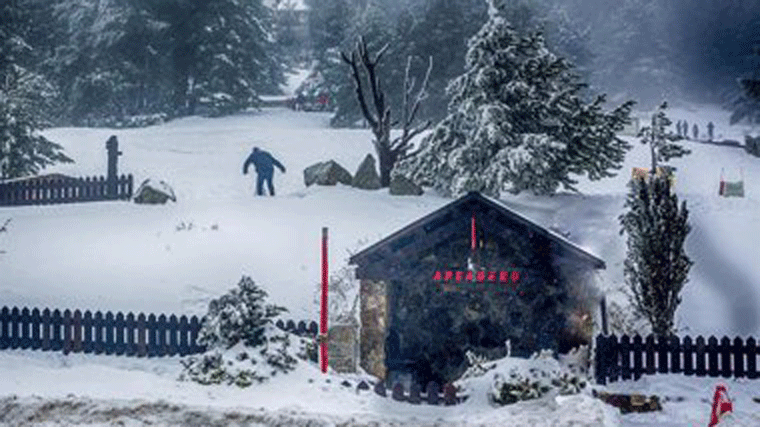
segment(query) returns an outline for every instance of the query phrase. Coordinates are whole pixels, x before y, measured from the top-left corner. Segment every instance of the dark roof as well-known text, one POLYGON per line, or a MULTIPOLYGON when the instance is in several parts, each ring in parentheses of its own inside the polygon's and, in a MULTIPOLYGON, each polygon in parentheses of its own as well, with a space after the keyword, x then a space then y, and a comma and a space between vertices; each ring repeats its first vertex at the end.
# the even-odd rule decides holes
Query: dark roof
POLYGON ((410 238, 420 229, 427 225, 444 219, 449 213, 467 205, 478 204, 496 211, 514 222, 525 226, 534 232, 547 238, 576 258, 589 264, 594 268, 599 269, 606 268, 604 261, 559 234, 547 229, 524 216, 512 210, 496 199, 485 196, 478 192, 469 192, 469 193, 431 213, 419 219, 350 257, 350 264, 362 264, 371 255, 393 246, 397 242, 410 238))

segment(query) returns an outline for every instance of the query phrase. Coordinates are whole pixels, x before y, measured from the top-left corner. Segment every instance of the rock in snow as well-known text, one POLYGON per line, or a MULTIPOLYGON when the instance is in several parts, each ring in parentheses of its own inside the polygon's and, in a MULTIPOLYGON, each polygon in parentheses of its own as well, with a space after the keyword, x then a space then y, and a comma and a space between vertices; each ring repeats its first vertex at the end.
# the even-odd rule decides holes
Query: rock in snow
POLYGON ((375 167, 375 158, 370 154, 368 154, 359 166, 354 176, 352 184, 353 187, 362 189, 373 190, 381 188, 381 183, 380 178, 375 167))
POLYGON ((150 179, 145 179, 135 192, 133 199, 135 203, 142 204, 165 204, 169 200, 176 202, 176 197, 172 188, 163 181, 157 181, 150 179))
POLYGON ((335 185, 339 182, 348 185, 352 185, 352 178, 350 173, 338 163, 331 159, 330 161, 317 163, 308 167, 304 171, 304 182, 307 187, 313 184, 322 185, 335 185))

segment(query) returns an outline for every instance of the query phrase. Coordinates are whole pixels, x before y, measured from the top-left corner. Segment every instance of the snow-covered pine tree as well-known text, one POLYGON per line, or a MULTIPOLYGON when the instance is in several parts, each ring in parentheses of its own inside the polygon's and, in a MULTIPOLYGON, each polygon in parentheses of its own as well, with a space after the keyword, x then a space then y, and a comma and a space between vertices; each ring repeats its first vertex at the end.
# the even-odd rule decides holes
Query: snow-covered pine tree
POLYGON ((208 312, 198 336, 198 344, 213 348, 227 349, 241 342, 247 346, 256 347, 264 344, 264 326, 273 324, 272 320, 287 309, 271 304, 265 304, 267 293, 262 289, 249 277, 244 276, 240 281, 237 288, 231 290, 226 294, 210 302, 208 312))
POLYGON ((43 76, 28 69, 24 59, 31 57, 31 46, 25 42, 23 30, 19 24, 23 21, 23 12, 14 2, 0 7, 0 85, 0 179, 6 179, 33 175, 46 166, 59 162, 74 162, 63 153, 62 147, 39 134, 39 130, 45 126, 43 113, 49 109, 51 101, 55 96, 55 89, 43 76))
MULTIPOLYGON (((190 88, 190 103, 197 102, 208 107, 211 115, 224 115, 252 106, 258 105, 258 95, 265 93, 280 93, 279 85, 285 82, 282 59, 277 53, 272 32, 272 17, 269 9, 264 7, 261 0, 213 0, 197 15, 197 25, 193 26, 191 36, 196 43, 194 56, 187 76, 192 82, 190 88)), ((189 114, 194 113, 192 106, 189 114)))
POLYGON ((669 129, 672 122, 666 115, 667 103, 663 102, 659 107, 656 113, 652 115, 651 125, 641 128, 637 136, 641 139, 641 144, 649 144, 651 155, 651 165, 650 174, 655 174, 657 166, 668 166, 663 163, 668 161, 672 158, 676 158, 691 154, 690 150, 684 148, 677 142, 683 139, 683 138, 669 129))
POLYGON ((732 107, 733 112, 730 118, 730 124, 735 124, 745 119, 754 124, 760 124, 760 43, 753 48, 755 50, 753 59, 754 70, 744 77, 738 80, 740 88, 740 94, 734 98, 732 107))
POLYGON ((629 210, 619 217, 622 226, 620 234, 627 233, 627 257, 624 263, 624 271, 625 279, 632 293, 632 304, 635 310, 650 322, 653 333, 659 335, 669 335, 674 333, 674 320, 675 312, 681 301, 680 293, 688 279, 688 273, 693 263, 684 252, 683 244, 691 228, 688 222, 688 213, 685 200, 679 208, 677 195, 671 191, 670 182, 665 176, 653 176, 648 180, 637 178, 629 182, 630 190, 625 205, 629 210))
POLYGON ((619 169, 630 145, 615 135, 628 121, 633 102, 629 101, 608 113, 601 111, 605 96, 599 96, 591 103, 584 103, 578 96, 584 86, 572 72, 572 65, 548 50, 540 33, 519 36, 502 16, 492 0, 487 23, 469 40, 465 73, 450 83, 448 91, 452 96, 448 115, 422 142, 416 153, 398 164, 394 173, 405 175, 421 185, 430 186, 447 195, 455 195, 474 190, 497 196, 504 190, 515 194, 528 189, 538 194, 553 194, 561 185, 566 189, 575 191, 572 174, 587 174, 590 179, 595 180, 615 175, 609 169, 619 169))

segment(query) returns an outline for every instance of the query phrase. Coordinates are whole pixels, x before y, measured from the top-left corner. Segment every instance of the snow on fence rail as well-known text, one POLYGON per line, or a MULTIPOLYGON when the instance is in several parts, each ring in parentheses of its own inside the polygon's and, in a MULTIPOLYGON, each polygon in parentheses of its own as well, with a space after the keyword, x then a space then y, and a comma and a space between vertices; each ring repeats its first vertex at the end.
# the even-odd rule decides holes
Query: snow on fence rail
POLYGON ((128 200, 132 197, 133 189, 133 175, 120 176, 113 180, 109 180, 103 176, 82 178, 64 177, 56 177, 52 178, 38 177, 13 181, 0 182, 0 206, 8 206, 71 203, 95 201, 120 200, 128 200))
POLYGON ((668 373, 682 373, 689 376, 734 377, 746 377, 752 379, 760 377, 757 368, 757 356, 760 352, 756 340, 751 337, 744 342, 739 336, 732 340, 724 335, 719 344, 717 338, 712 336, 707 339, 699 335, 694 341, 690 336, 680 337, 657 337, 650 335, 643 339, 640 335, 632 338, 624 334, 619 340, 615 335, 606 336, 598 335, 596 339, 595 368, 597 384, 604 384, 608 381, 638 379, 643 374, 668 373))
MULTIPOLYGON (((205 347, 195 344, 203 319, 196 316, 189 317, 185 316, 145 314, 98 312, 74 310, 44 310, 13 307, 12 310, 6 306, 0 309, 0 350, 9 349, 32 349, 48 351, 79 352, 100 354, 148 357, 196 354, 205 351, 205 347)), ((305 321, 296 322, 279 320, 276 325, 286 331, 303 336, 316 336, 317 326, 313 321, 307 326, 305 321)))

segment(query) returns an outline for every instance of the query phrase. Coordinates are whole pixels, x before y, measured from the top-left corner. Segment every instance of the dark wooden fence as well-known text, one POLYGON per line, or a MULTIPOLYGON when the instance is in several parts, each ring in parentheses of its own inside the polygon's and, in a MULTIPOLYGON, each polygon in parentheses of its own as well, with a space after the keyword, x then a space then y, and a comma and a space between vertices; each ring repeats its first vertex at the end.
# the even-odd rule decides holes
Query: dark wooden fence
MULTIPOLYGON (((196 341, 203 319, 196 316, 189 317, 185 316, 145 314, 118 314, 73 310, 60 310, 17 308, 3 307, 0 311, 0 350, 9 349, 28 349, 87 353, 146 357, 184 355, 200 353, 205 351, 205 347, 197 345, 196 341)), ((316 322, 278 320, 276 324, 280 329, 305 337, 316 337, 319 331, 316 322)))
POLYGON ((275 325, 279 328, 285 331, 304 337, 317 337, 319 332, 317 323, 314 320, 308 323, 306 321, 302 320, 296 323, 294 320, 289 320, 285 321, 281 319, 275 322, 275 325))
MULTIPOLYGON (((441 387, 437 382, 429 382, 424 390, 419 384, 412 382, 408 391, 401 383, 395 383, 391 389, 391 398, 397 401, 407 402, 413 404, 420 404, 424 402, 429 405, 455 405, 466 400, 467 396, 457 396, 456 387, 450 383, 445 384, 441 387)), ((383 382, 377 382, 374 387, 374 392, 383 397, 387 397, 387 391, 383 382)))
POLYGON ((34 205, 45 204, 75 203, 82 202, 116 200, 128 200, 132 197, 133 189, 133 178, 131 174, 119 177, 112 181, 107 180, 104 176, 81 178, 34 179, 11 182, 0 183, 0 206, 34 205))
POLYGON ((618 339, 615 335, 606 336, 600 335, 596 339, 595 365, 597 384, 605 384, 610 381, 637 379, 643 374, 668 373, 680 373, 687 375, 719 377, 744 377, 752 379, 758 378, 757 357, 760 352, 757 341, 751 337, 744 341, 738 337, 732 339, 724 337, 719 341, 713 335, 706 340, 701 335, 694 340, 690 337, 657 337, 650 335, 644 339, 637 335, 632 339, 625 334, 618 339))
POLYGON ((205 348, 196 344, 196 340, 202 321, 195 316, 188 318, 184 316, 147 315, 129 313, 125 316, 120 312, 116 314, 85 311, 55 310, 23 309, 3 307, 0 311, 0 349, 31 349, 61 351, 65 353, 77 352, 145 357, 184 355, 203 352, 205 348))

